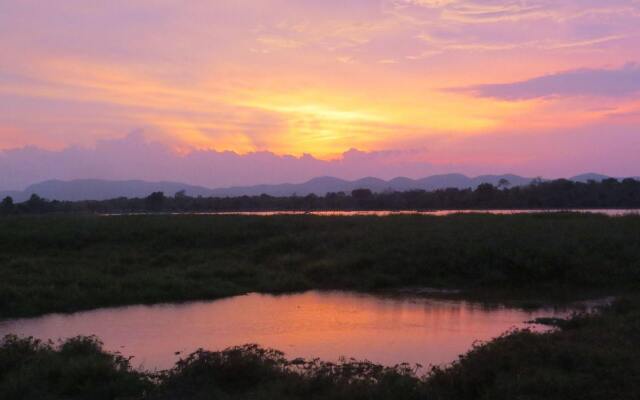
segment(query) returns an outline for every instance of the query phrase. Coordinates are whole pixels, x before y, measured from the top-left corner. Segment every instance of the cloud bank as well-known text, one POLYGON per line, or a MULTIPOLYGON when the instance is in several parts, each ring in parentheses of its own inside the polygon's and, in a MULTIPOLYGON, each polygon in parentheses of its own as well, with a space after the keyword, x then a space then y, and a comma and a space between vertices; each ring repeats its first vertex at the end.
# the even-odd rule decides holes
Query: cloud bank
POLYGON ((321 160, 307 154, 299 157, 275 154, 270 152, 254 152, 241 155, 231 151, 195 150, 183 155, 177 153, 164 144, 147 141, 141 133, 136 132, 120 139, 100 141, 94 148, 69 147, 59 151, 46 150, 35 147, 29 147, 0 151, 0 190, 22 189, 30 184, 51 179, 70 180, 74 179, 93 178, 120 180, 138 179, 152 181, 174 181, 205 186, 210 188, 268 183, 301 182, 318 176, 329 175, 352 179, 371 175, 389 177, 399 175, 420 176, 429 174, 435 170, 430 164, 423 162, 413 162, 405 158, 410 152, 396 151, 364 152, 353 149, 346 152, 338 159, 329 161, 321 160))
POLYGON ((33 146, 0 151, 0 190, 21 190, 31 184, 51 179, 69 180, 95 178, 117 180, 173 181, 213 188, 261 184, 298 183, 320 176, 333 176, 351 180, 369 176, 389 179, 399 176, 419 178, 434 174, 458 172, 470 175, 513 173, 525 176, 565 177, 593 171, 614 176, 640 176, 640 166, 636 160, 640 150, 640 136, 637 131, 626 126, 595 125, 584 129, 543 134, 500 134, 459 138, 440 137, 432 139, 430 148, 415 150, 392 150, 368 152, 351 149, 334 160, 322 160, 308 154, 301 156, 278 155, 271 152, 255 152, 243 154, 227 151, 195 150, 182 154, 159 142, 149 142, 139 131, 118 139, 99 141, 94 148, 69 147, 58 151, 41 149, 33 146))

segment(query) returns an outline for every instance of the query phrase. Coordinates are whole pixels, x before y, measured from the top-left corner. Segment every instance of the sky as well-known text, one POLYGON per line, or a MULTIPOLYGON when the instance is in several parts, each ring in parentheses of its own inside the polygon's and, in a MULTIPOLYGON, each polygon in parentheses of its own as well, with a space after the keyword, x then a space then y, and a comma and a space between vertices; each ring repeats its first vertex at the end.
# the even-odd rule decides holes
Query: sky
POLYGON ((0 189, 20 189, 39 180, 89 178, 171 180, 214 186, 301 181, 323 174, 348 178, 409 176, 418 177, 436 173, 461 172, 470 175, 510 172, 528 176, 562 177, 591 171, 617 176, 640 176, 640 0, 215 0, 109 0, 57 0, 0 0, 0 189))

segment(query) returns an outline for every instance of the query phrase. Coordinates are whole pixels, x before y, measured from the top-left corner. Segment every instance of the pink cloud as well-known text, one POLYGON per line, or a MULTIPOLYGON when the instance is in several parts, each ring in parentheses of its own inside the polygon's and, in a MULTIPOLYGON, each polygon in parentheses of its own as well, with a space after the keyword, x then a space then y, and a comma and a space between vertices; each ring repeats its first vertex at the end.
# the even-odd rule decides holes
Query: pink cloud
POLYGON ((220 187, 269 183, 300 182, 319 176, 333 176, 348 179, 355 179, 370 176, 388 179, 400 176, 419 178, 434 174, 457 172, 473 176, 490 173, 514 173, 526 176, 565 177, 591 171, 617 176, 640 176, 640 165, 637 160, 640 149, 640 132, 627 126, 612 127, 605 124, 571 131, 528 134, 495 134, 463 138, 434 140, 433 148, 421 150, 391 150, 368 152, 351 149, 335 160, 322 160, 308 154, 301 156, 279 155, 266 151, 241 154, 229 151, 197 150, 182 154, 175 153, 168 145, 147 141, 142 133, 135 132, 120 139, 101 141, 93 148, 69 147, 59 151, 43 150, 34 146, 0 151, 0 190, 21 189, 30 184, 49 179, 67 180, 89 178, 120 180, 137 179, 153 181, 174 181, 211 187, 220 187))

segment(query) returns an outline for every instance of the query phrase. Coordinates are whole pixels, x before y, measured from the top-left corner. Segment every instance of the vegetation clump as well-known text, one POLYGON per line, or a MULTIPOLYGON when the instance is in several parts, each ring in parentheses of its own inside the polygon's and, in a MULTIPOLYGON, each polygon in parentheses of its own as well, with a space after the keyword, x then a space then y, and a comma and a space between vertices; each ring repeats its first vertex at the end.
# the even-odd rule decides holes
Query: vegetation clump
POLYGON ((69 339, 56 346, 50 342, 45 342, 32 338, 20 338, 10 335, 0 341, 0 398, 20 400, 62 399, 77 400, 85 399, 100 400, 123 399, 137 399, 153 386, 148 374, 132 369, 128 359, 116 354, 105 352, 100 341, 94 337, 77 337, 69 339))
POLYGON ((473 292, 541 293, 633 290, 640 282, 640 216, 615 217, 568 214, 503 215, 483 215, 359 217, 275 216, 271 217, 227 216, 130 216, 108 217, 71 215, 19 216, 0 219, 0 318, 119 305, 209 299, 257 291, 273 293, 315 289, 340 289, 366 291, 384 291, 410 287, 457 288, 473 292))

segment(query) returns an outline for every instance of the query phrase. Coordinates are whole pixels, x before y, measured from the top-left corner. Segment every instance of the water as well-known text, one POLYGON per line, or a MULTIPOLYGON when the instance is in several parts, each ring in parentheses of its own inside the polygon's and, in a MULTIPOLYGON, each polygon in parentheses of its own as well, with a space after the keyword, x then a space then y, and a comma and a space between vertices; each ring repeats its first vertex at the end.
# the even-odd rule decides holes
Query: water
MULTIPOLYGON (((294 215, 337 216, 381 216, 404 215, 418 215, 445 216, 457 214, 481 214, 504 215, 547 213, 553 213, 568 212, 592 214, 602 214, 614 217, 628 215, 640 215, 640 209, 504 209, 502 210, 493 209, 489 210, 443 210, 431 211, 403 210, 345 211, 242 211, 220 212, 152 213, 155 214, 182 215, 186 214, 195 215, 234 215, 257 216, 294 215)), ((137 213, 116 213, 114 214, 102 214, 106 216, 132 215, 137 213)))
POLYGON ((134 356, 133 365, 149 369, 164 369, 172 367, 179 357, 175 352, 180 351, 183 356, 199 348, 218 350, 235 345, 254 343, 284 351, 288 357, 316 357, 331 361, 346 356, 391 365, 402 362, 439 365, 449 363, 471 348, 474 342, 489 340, 513 328, 526 326, 540 331, 549 328, 524 323, 537 317, 564 317, 573 310, 590 306, 584 304, 562 309, 552 308, 531 311, 502 307, 489 308, 473 302, 412 297, 393 298, 344 292, 310 292, 280 296, 253 294, 206 302, 196 302, 173 305, 132 306, 65 314, 53 314, 35 318, 0 321, 0 335, 11 333, 45 339, 54 339, 95 334, 104 341, 106 350, 121 352, 124 356, 134 356))

